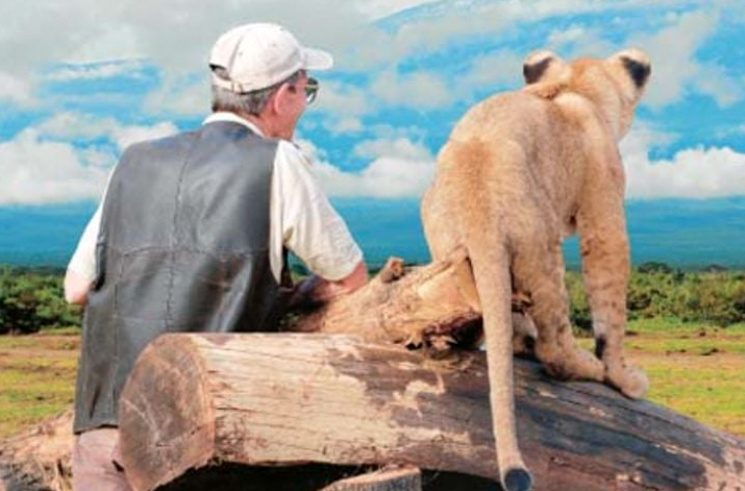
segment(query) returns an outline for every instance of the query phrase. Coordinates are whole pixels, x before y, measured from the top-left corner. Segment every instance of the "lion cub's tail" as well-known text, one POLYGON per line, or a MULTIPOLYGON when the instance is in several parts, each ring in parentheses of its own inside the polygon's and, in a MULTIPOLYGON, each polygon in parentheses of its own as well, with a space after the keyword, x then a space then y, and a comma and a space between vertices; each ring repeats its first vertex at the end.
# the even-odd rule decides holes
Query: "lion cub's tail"
POLYGON ((488 368, 493 429, 496 443, 497 460, 502 484, 506 491, 529 491, 532 486, 532 478, 523 461, 517 442, 514 397, 514 388, 511 311, 511 279, 509 269, 510 259, 504 239, 497 244, 492 241, 482 241, 478 244, 468 245, 468 253, 470 257, 477 289, 482 309, 488 368))

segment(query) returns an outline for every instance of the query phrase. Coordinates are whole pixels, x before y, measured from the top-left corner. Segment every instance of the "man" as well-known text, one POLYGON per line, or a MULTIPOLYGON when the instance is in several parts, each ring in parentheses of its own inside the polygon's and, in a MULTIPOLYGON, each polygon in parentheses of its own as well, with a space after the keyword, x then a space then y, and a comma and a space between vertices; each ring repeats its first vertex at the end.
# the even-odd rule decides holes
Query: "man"
POLYGON ((117 401, 138 354, 157 335, 168 332, 272 330, 276 324, 279 285, 285 270, 284 249, 292 250, 316 275, 303 291, 317 301, 355 290, 366 282, 367 270, 360 250, 311 175, 307 158, 291 142, 297 121, 319 88, 307 71, 330 69, 334 60, 326 52, 302 47, 288 30, 273 24, 248 24, 228 31, 218 39, 211 52, 213 111, 199 130, 128 147, 111 176, 102 204, 89 223, 71 260, 64 282, 67 301, 86 306, 75 402, 73 477, 76 490, 130 489, 113 455, 117 438, 117 401))

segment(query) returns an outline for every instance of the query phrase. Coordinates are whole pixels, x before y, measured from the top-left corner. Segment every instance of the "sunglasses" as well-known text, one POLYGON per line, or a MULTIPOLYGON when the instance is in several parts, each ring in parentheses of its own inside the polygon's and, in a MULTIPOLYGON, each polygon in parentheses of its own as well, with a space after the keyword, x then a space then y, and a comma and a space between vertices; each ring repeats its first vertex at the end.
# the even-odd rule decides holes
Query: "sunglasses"
POLYGON ((305 89, 306 100, 308 104, 312 103, 316 98, 319 88, 319 82, 314 78, 309 77, 306 84, 305 89))

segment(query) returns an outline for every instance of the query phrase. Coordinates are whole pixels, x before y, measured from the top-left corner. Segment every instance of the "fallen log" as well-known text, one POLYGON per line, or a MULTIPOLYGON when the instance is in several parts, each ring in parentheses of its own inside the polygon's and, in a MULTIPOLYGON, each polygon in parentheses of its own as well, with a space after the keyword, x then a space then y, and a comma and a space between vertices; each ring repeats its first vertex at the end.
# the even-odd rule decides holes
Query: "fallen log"
POLYGON ((72 410, 70 409, 59 415, 0 442, 0 491, 68 491, 72 489, 71 478, 71 450, 73 445, 72 424, 72 410))
MULTIPOLYGON (((293 334, 174 334, 160 337, 143 352, 122 394, 120 406, 121 452, 129 479, 139 491, 196 480, 202 471, 218 475, 247 469, 308 464, 344 466, 412 465, 423 470, 460 473, 463 486, 438 489, 488 489, 487 480, 497 478, 488 396, 488 384, 484 353, 473 351, 454 352, 446 359, 434 360, 395 345, 367 343, 348 336, 293 334)), ((547 378, 536 363, 516 360, 516 399, 521 446, 536 480, 535 490, 745 490, 745 442, 645 401, 630 401, 603 385, 588 383, 558 383, 547 378)), ((240 489, 319 489, 298 481, 296 487, 251 487, 254 481, 242 480, 240 489)), ((436 489, 436 482, 426 483, 424 489, 436 489)), ((219 489, 231 489, 222 482, 219 489)))

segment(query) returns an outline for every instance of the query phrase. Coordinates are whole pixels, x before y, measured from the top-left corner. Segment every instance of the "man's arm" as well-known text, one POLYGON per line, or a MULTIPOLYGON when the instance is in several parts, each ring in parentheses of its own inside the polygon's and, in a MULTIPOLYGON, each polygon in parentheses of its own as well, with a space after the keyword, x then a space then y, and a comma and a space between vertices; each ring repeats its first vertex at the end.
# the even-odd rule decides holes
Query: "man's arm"
POLYGON ((324 303, 338 296, 351 293, 363 286, 367 283, 368 273, 366 265, 364 261, 360 261, 351 273, 340 280, 334 281, 326 280, 317 275, 310 276, 299 283, 296 288, 292 296, 290 303, 290 308, 294 305, 324 303))
POLYGON ((352 237, 344 221, 332 207, 312 174, 306 157, 289 142, 281 142, 278 151, 272 190, 273 226, 278 228, 274 235, 282 240, 273 243, 273 249, 281 249, 282 245, 293 251, 312 271, 313 276, 303 281, 296 289, 295 298, 304 301, 323 302, 340 295, 350 293, 367 283, 367 268, 360 249, 352 237))
POLYGON ((81 275, 72 270, 68 269, 64 279, 64 292, 65 300, 69 303, 84 306, 87 302, 88 295, 92 283, 88 278, 81 275))
POLYGON ((324 298, 329 299, 339 295, 353 292, 366 284, 368 279, 368 271, 365 261, 361 260, 349 275, 342 279, 337 281, 333 281, 323 280, 326 286, 322 287, 320 293, 324 298))
POLYGON ((72 304, 83 305, 87 303, 88 294, 95 278, 96 274, 95 251, 100 226, 102 205, 99 206, 86 227, 80 239, 76 249, 68 265, 64 281, 64 296, 66 301, 72 304))

